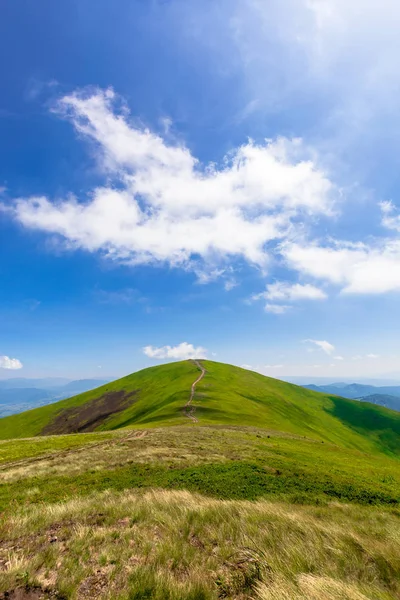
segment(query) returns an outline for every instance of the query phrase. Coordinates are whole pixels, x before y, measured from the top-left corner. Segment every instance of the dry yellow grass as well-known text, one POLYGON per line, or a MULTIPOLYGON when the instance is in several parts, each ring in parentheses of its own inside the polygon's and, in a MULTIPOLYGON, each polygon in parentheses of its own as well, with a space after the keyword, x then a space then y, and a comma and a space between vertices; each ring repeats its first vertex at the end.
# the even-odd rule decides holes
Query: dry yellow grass
POLYGON ((159 600, 215 600, 219 598, 271 600, 384 600, 400 598, 400 523, 398 511, 337 504, 322 507, 298 506, 283 503, 216 500, 183 491, 154 490, 96 493, 89 497, 73 499, 63 503, 19 508, 3 523, 2 533, 0 590, 11 590, 20 585, 37 585, 71 599, 129 600, 143 598, 159 600))

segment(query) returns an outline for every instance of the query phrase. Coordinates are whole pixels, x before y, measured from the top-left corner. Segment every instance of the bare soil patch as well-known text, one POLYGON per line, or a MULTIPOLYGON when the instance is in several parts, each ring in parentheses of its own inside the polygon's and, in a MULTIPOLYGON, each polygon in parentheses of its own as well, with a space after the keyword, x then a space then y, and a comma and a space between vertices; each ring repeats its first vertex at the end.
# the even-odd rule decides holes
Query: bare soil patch
POLYGON ((0 600, 62 600, 60 596, 58 596, 56 592, 48 592, 39 588, 23 587, 25 588, 17 588, 13 590, 4 592, 0 596, 0 600))
POLYGON ((122 411, 129 407, 133 402, 139 390, 128 392, 124 390, 120 390, 106 393, 99 397, 80 406, 66 409, 62 411, 41 431, 41 435, 50 435, 89 432, 93 431, 110 416, 122 411))

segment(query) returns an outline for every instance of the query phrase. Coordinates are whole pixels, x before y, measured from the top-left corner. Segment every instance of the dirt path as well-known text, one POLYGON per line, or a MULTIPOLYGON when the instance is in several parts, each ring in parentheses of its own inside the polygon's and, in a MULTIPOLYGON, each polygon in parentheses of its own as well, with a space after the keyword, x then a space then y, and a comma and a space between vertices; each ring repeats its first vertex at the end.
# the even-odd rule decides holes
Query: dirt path
POLYGON ((204 367, 196 360, 191 361, 201 370, 201 373, 197 379, 192 383, 190 397, 184 408, 185 417, 186 416, 194 422, 198 422, 198 420, 194 414, 196 409, 196 407, 192 405, 192 402, 194 397, 196 385, 202 380, 205 375, 206 371, 204 367))

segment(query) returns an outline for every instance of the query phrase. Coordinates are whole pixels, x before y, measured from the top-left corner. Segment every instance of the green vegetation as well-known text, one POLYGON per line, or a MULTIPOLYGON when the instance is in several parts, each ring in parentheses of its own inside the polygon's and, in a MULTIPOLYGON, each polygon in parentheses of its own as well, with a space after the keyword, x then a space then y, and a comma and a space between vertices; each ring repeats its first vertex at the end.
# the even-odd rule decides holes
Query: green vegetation
POLYGON ((31 435, 28 439, 6 439, 0 442, 0 593, 8 591, 9 598, 75 600, 129 600, 146 598, 158 600, 388 600, 400 597, 400 506, 399 415, 381 407, 320 394, 238 368, 202 360, 207 372, 195 390, 196 423, 182 412, 199 371, 194 363, 187 362, 148 369, 98 389, 53 405, 0 420, 1 437, 31 435), (80 421, 101 431, 47 436, 39 434, 56 423, 80 421), (112 415, 103 410, 103 400, 110 408, 120 407, 112 415), (92 406, 97 419, 89 419, 92 406))
MULTIPOLYGON (((210 425, 214 424, 256 426, 303 436, 370 453, 381 452, 391 455, 400 455, 400 414, 382 407, 322 394, 236 367, 210 361, 201 361, 208 373, 197 386, 194 404, 199 425, 210 425)), ((126 427, 145 428, 186 424, 188 420, 184 413, 183 408, 188 399, 190 387, 199 372, 197 366, 191 360, 146 369, 76 397, 0 420, 0 439, 31 437, 46 433, 67 433, 71 431, 103 431, 126 427)))
POLYGON ((187 489, 222 499, 243 499, 254 500, 261 497, 312 503, 325 503, 333 499, 368 504, 383 504, 396 506, 400 501, 400 462, 381 455, 371 455, 302 437, 254 428, 193 427, 189 426, 139 431, 127 429, 108 433, 86 434, 4 442, 0 443, 0 455, 4 461, 0 468, 0 510, 6 510, 11 501, 21 505, 39 502, 56 502, 97 490, 143 488, 187 489), (49 440, 58 443, 49 453, 49 440))
POLYGON ((94 493, 86 498, 72 499, 66 502, 17 510, 0 532, 3 541, 0 558, 5 567, 0 575, 0 589, 12 590, 19 585, 26 593, 18 598, 98 599, 133 600, 216 600, 221 599, 252 600, 386 600, 398 598, 400 593, 399 540, 399 515, 392 511, 342 505, 311 507, 278 503, 225 501, 206 498, 190 492, 144 491, 94 493), (43 596, 29 596, 35 590, 43 590, 43 596))
POLYGON ((27 599, 40 588, 43 597, 76 600, 87 598, 127 600, 138 597, 165 600, 230 598, 236 600, 315 599, 382 600, 398 598, 400 575, 400 461, 378 453, 372 455, 299 436, 250 427, 186 426, 143 430, 122 429, 114 432, 47 437, 2 442, 0 473, 1 546, 0 551, 0 590, 24 589, 27 599))
POLYGON ((40 456, 47 453, 52 454, 62 450, 70 450, 76 447, 86 446, 92 442, 101 443, 102 441, 114 438, 113 434, 108 432, 101 433, 89 434, 77 434, 50 436, 34 438, 9 440, 0 442, 0 463, 13 461, 30 457, 40 456))
POLYGON ((0 419, 0 439, 5 439, 31 437, 38 435, 59 415, 67 410, 74 409, 78 412, 84 406, 110 393, 123 391, 127 393, 135 393, 130 407, 106 420, 99 425, 98 429, 104 430, 127 426, 133 423, 137 426, 150 426, 158 424, 171 425, 182 423, 186 421, 182 414, 182 408, 187 400, 191 384, 199 371, 192 362, 185 361, 146 369, 69 399, 5 418, 0 419))

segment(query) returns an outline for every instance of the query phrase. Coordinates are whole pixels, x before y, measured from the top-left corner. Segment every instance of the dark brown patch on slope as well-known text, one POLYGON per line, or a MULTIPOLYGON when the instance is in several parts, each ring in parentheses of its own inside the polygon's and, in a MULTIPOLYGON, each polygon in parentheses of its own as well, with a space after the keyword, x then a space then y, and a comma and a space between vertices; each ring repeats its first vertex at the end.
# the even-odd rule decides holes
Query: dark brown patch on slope
POLYGON ((132 404, 138 391, 127 392, 121 390, 109 392, 80 406, 68 408, 62 411, 41 431, 41 435, 47 435, 89 432, 94 430, 109 417, 126 409, 132 404))
POLYGON ((9 591, 0 594, 0 600, 45 600, 56 599, 61 600, 61 596, 60 596, 55 592, 42 590, 41 588, 24 587, 26 588, 19 588, 9 591))

